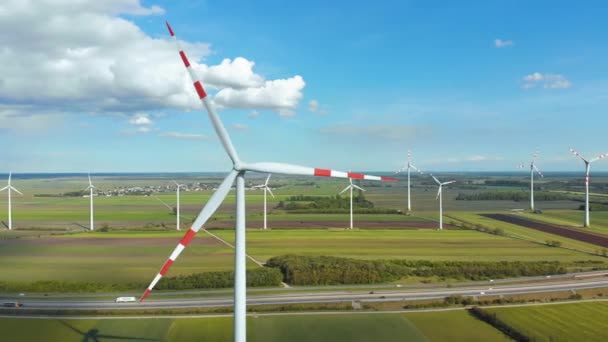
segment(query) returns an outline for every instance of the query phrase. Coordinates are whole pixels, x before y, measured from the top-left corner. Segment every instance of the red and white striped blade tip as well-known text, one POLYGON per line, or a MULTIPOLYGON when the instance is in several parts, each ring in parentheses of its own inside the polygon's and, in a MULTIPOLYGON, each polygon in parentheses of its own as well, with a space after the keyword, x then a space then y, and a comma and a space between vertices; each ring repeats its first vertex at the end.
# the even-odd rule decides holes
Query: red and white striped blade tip
POLYGON ((169 21, 166 21, 166 25, 170 34, 172 37, 175 36, 174 31, 173 32, 172 28, 168 22, 169 21))
POLYGON ((357 179, 370 180, 389 181, 393 182, 398 180, 395 178, 383 176, 374 176, 358 173, 349 172, 345 172, 328 169, 314 168, 314 176, 323 177, 333 177, 344 178, 357 179))

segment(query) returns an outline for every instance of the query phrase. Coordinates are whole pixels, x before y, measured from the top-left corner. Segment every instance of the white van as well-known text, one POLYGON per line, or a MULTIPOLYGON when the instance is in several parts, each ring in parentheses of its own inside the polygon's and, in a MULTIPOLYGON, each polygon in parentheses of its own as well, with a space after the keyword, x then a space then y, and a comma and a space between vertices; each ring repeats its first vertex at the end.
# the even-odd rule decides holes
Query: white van
POLYGON ((116 298, 115 302, 118 303, 135 302, 136 302, 136 298, 134 297, 120 297, 116 298))

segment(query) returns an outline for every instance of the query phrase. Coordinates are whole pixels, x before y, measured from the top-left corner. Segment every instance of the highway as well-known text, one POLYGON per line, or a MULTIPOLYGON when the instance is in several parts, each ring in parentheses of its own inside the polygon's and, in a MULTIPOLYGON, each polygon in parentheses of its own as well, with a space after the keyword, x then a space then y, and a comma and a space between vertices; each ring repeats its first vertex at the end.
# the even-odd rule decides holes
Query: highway
MULTIPOLYGON (((269 304, 273 305, 288 304, 344 302, 355 301, 367 302, 436 299, 440 299, 449 296, 474 296, 482 298, 484 296, 509 295, 577 290, 597 288, 608 288, 608 277, 580 279, 561 279, 550 282, 517 284, 478 284, 471 286, 452 288, 435 288, 403 289, 364 291, 300 292, 295 293, 265 294, 249 294, 247 305, 258 305, 269 304)), ((157 299, 152 296, 143 303, 116 303, 111 300, 79 299, 46 299, 22 297, 15 298, 22 304, 24 309, 33 310, 55 310, 59 309, 82 310, 119 310, 142 309, 168 309, 204 307, 233 306, 233 296, 222 295, 212 297, 199 297, 163 299, 157 299)), ((4 298, 5 302, 11 300, 4 298)))

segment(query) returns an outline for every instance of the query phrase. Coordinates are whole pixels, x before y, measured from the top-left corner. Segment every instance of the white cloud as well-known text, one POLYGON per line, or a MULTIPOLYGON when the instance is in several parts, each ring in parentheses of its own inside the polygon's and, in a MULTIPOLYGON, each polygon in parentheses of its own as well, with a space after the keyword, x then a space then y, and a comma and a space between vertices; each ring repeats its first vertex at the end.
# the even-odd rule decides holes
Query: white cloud
POLYGON ((308 110, 313 113, 315 113, 319 111, 319 103, 318 101, 313 99, 314 100, 310 100, 308 104, 308 110))
POLYGON ((129 120, 129 124, 130 124, 136 127, 136 131, 142 133, 146 133, 151 131, 154 124, 155 123, 151 120, 149 115, 144 113, 137 113, 129 120))
POLYGON ((131 118, 129 122, 131 125, 140 126, 148 126, 153 125, 153 121, 150 119, 148 114, 147 114, 140 113, 135 115, 131 118))
POLYGON ((248 126, 244 124, 236 123, 232 125, 232 128, 239 131, 243 131, 248 129, 248 126))
MULTIPOLYGON (((0 30, 11 33, 0 36, 0 111, 19 106, 28 107, 28 114, 34 114, 51 111, 58 113, 125 113, 150 112, 169 108, 181 110, 189 110, 201 107, 173 43, 168 37, 156 38, 144 33, 135 23, 120 15, 150 16, 165 13, 161 7, 142 5, 140 0, 41 0, 37 1, 5 0, 0 3, 0 30)), ((275 110, 280 113, 294 111, 302 94, 304 83, 299 76, 284 80, 268 80, 252 71, 255 63, 243 57, 223 60, 219 65, 207 65, 202 62, 211 52, 209 43, 180 41, 194 68, 199 73, 209 90, 219 89, 222 106, 227 107, 275 110), (287 89, 277 92, 277 86, 287 81, 287 89), (234 93, 247 95, 245 99, 238 96, 226 96, 234 93), (291 80, 301 80, 301 87, 291 80), (269 92, 273 95, 261 96, 269 92)))
POLYGON ((494 156, 474 155, 465 159, 466 161, 475 162, 497 161, 500 161, 504 159, 502 157, 494 156))
POLYGON ((302 90, 305 86, 305 82, 301 76, 297 75, 291 78, 285 79, 269 80, 265 81, 263 86, 255 88, 238 89, 228 88, 220 90, 214 98, 214 101, 221 106, 225 107, 244 108, 257 108, 274 110, 282 116, 291 116, 295 115, 294 110, 302 96, 302 90))
POLYGON ((513 44, 515 43, 511 40, 507 40, 495 39, 494 42, 495 47, 498 48, 503 48, 507 47, 515 45, 513 44))
POLYGON ((206 140, 210 138, 206 135, 198 134, 183 133, 177 132, 166 132, 164 133, 160 133, 159 136, 164 137, 180 139, 195 140, 206 140))
POLYGON ((542 74, 538 72, 533 73, 523 77, 524 84, 522 86, 523 89, 527 89, 536 88, 537 86, 541 86, 546 89, 563 89, 570 88, 572 84, 567 78, 560 74, 542 74))

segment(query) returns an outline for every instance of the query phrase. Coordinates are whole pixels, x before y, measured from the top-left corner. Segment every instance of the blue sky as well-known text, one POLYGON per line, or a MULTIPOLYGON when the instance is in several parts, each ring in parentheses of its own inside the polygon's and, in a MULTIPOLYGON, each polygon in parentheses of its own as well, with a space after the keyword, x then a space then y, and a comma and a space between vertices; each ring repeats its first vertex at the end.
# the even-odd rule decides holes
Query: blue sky
MULTIPOLYGON (((430 171, 476 171, 513 170, 517 164, 529 162, 534 151, 540 151, 539 166, 545 170, 582 170, 583 165, 567 152, 571 145, 589 157, 608 152, 605 130, 608 99, 608 48, 606 44, 608 5, 603 2, 545 1, 468 1, 464 2, 402 1, 375 3, 331 2, 231 1, 213 2, 112 0, 100 7, 66 8, 72 14, 66 24, 89 35, 81 37, 61 35, 61 5, 26 18, 24 22, 45 21, 58 26, 56 35, 44 38, 58 42, 40 53, 45 58, 35 65, 52 64, 53 72, 41 67, 37 77, 13 76, 0 82, 0 156, 5 169, 19 172, 222 171, 231 167, 203 111, 188 106, 196 99, 193 91, 180 83, 186 71, 178 68, 179 56, 165 57, 167 34, 164 21, 169 20, 188 51, 202 65, 217 66, 226 58, 242 57, 253 64, 255 89, 266 81, 290 80, 284 100, 279 92, 272 92, 272 99, 251 97, 246 102, 218 101, 222 118, 242 158, 249 161, 279 161, 346 170, 392 170, 401 166, 410 147, 417 167, 430 171), (90 47, 97 63, 91 63, 73 53, 59 58, 57 43, 62 50, 90 47), (134 26, 112 32, 103 25, 118 18, 134 26), (113 58, 131 61, 122 71, 101 64, 113 58), (40 84, 53 85, 38 95, 22 95, 40 84), (76 82, 55 71, 78 74, 75 89, 64 86, 65 82, 76 82), (111 82, 95 80, 108 70, 115 72, 111 82), (300 75, 306 86, 296 86, 295 76, 300 75), (157 93, 166 83, 178 86, 157 93)), ((21 53, 32 53, 23 42, 39 31, 24 24, 2 45, 21 53)), ((222 85, 242 78, 238 75, 219 73, 218 86, 208 87, 212 96, 221 93, 222 85)), ((594 164, 594 170, 608 171, 608 161, 594 164)))

